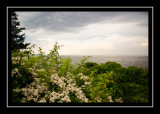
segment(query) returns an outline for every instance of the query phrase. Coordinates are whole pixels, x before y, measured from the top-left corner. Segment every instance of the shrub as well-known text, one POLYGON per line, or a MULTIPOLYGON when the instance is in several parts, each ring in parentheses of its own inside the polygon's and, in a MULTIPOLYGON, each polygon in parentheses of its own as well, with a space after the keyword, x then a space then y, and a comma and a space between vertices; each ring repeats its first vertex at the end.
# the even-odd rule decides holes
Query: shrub
POLYGON ((122 68, 117 71, 118 70, 114 70, 115 78, 115 82, 117 83, 110 86, 113 88, 112 94, 113 98, 117 98, 121 97, 122 98, 124 102, 129 103, 147 102, 148 102, 148 75, 147 70, 133 66, 131 66, 127 68, 122 68))
POLYGON ((86 84, 90 84, 87 76, 83 76, 83 74, 76 75, 78 76, 76 77, 71 74, 72 73, 67 73, 67 75, 65 76, 59 76, 57 75, 59 74, 55 73, 48 78, 42 77, 44 78, 39 78, 39 76, 36 78, 34 78, 34 81, 26 86, 27 87, 21 88, 13 89, 13 92, 18 93, 19 93, 23 96, 20 102, 47 102, 51 103, 58 102, 58 103, 65 102, 75 102, 73 101, 82 102, 88 102, 88 98, 86 98, 85 93, 81 90, 85 89, 89 89, 89 87, 91 87, 86 84), (80 78, 83 80, 83 84, 79 84, 82 86, 78 87, 77 84, 75 80, 75 78, 80 78), (86 88, 84 88, 80 87, 83 86, 86 88), (82 78, 85 77, 86 79, 82 78), (72 96, 74 95, 75 97, 72 96))
POLYGON ((104 64, 105 67, 108 71, 117 70, 123 67, 118 63, 114 62, 109 62, 111 61, 107 62, 104 64))
POLYGON ((84 65, 85 68, 93 68, 97 66, 98 64, 95 62, 86 62, 84 65))
POLYGON ((73 102, 77 103, 82 102, 123 102, 127 103, 136 102, 148 102, 148 70, 140 68, 133 66, 127 67, 129 68, 124 68, 119 64, 115 62, 108 62, 104 64, 98 64, 94 62, 86 62, 89 57, 84 56, 80 63, 77 63, 75 66, 71 64, 72 60, 69 58, 64 58, 60 57, 58 51, 62 47, 55 42, 54 48, 50 51, 49 55, 45 55, 41 48, 39 48, 39 56, 34 56, 32 49, 36 45, 33 45, 25 50, 19 50, 12 52, 12 71, 11 75, 12 83, 12 102, 23 102, 30 103, 35 102, 60 103, 73 102), (24 52, 27 50, 28 54, 24 52))
POLYGON ((104 63, 103 65, 103 63, 98 66, 97 68, 97 72, 98 74, 102 73, 106 73, 108 71, 116 70, 116 71, 122 68, 123 67, 119 64, 115 62, 108 62, 104 63))

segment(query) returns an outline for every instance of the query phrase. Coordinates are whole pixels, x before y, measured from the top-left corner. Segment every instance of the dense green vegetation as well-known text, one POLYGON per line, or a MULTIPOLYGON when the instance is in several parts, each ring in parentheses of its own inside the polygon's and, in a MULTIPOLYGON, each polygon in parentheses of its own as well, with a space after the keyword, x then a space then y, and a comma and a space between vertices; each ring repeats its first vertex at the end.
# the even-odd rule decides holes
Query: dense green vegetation
POLYGON ((107 75, 110 73, 112 73, 110 78, 112 78, 113 79, 115 83, 107 83, 106 87, 107 87, 110 92, 110 95, 114 98, 112 99, 116 99, 120 97, 123 99, 123 102, 128 103, 135 103, 144 102, 148 102, 148 70, 146 69, 140 68, 135 66, 131 66, 127 68, 122 67, 121 65, 115 62, 107 62, 103 64, 99 64, 91 62, 86 62, 84 66, 86 67, 84 68, 90 69, 88 72, 84 72, 85 75, 91 75, 94 71, 94 76, 97 77, 99 76, 102 77, 105 75, 107 75))
POLYGON ((12 82, 12 102, 45 102, 50 103, 59 102, 57 103, 74 102, 78 103, 80 102, 91 103, 89 102, 118 103, 148 103, 148 70, 140 68, 135 66, 131 66, 127 68, 122 67, 121 65, 115 62, 107 62, 102 64, 98 64, 93 62, 87 62, 88 57, 83 57, 80 63, 78 63, 75 65, 71 64, 72 60, 69 58, 64 58, 60 57, 58 51, 62 47, 56 43, 55 43, 54 47, 47 56, 44 56, 44 53, 40 47, 39 50, 39 56, 34 56, 34 53, 32 49, 36 45, 33 45, 25 50, 12 51, 12 72, 11 76, 12 82), (26 50, 29 54, 24 53, 26 50))

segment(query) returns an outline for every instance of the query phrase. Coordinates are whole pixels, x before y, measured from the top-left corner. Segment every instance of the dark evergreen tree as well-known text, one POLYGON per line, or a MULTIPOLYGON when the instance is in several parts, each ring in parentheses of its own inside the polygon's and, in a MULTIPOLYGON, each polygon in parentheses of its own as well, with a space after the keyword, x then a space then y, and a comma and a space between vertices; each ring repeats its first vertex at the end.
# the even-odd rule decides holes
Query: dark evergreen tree
POLYGON ((25 49, 30 43, 25 43, 24 45, 25 36, 24 32, 23 34, 21 33, 23 29, 24 30, 26 29, 24 27, 20 27, 20 22, 19 22, 17 17, 19 16, 14 12, 11 12, 11 50, 21 49, 25 49))

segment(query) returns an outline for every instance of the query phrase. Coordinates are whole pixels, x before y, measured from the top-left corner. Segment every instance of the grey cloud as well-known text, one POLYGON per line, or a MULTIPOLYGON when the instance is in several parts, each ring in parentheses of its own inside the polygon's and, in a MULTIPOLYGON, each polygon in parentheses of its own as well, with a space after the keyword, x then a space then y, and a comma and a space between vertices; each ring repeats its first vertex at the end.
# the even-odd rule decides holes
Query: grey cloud
MULTIPOLYGON (((134 23, 138 26, 147 28, 148 24, 148 13, 146 12, 75 12, 62 12, 58 11, 60 12, 23 12, 19 13, 19 17, 21 20, 22 25, 27 29, 37 29, 42 28, 49 31, 56 32, 77 32, 83 29, 81 28, 89 24, 96 23, 100 22, 101 23, 105 22, 113 24, 118 23, 130 23, 130 22, 134 23)), ((147 33, 145 32, 140 32, 134 31, 129 34, 123 31, 119 33, 122 35, 144 35, 147 33)), ((127 31, 127 27, 122 29, 126 29, 127 31)))
MULTIPOLYGON (((22 22, 26 29, 37 28, 44 28, 48 30, 55 31, 61 31, 74 32, 78 31, 82 27, 89 24, 94 23, 103 22, 103 21, 111 23, 131 22, 136 22, 140 25, 138 26, 144 26, 147 22, 146 23, 147 13, 145 12, 30 12, 28 13, 32 14, 32 18, 31 16, 26 19, 23 21, 22 22)), ((22 15, 29 12, 27 12, 24 12, 20 14, 20 16, 24 16, 26 15, 22 15)), ((22 17, 24 18, 26 17, 22 17)))
POLYGON ((98 14, 100 13, 96 13, 80 12, 42 12, 42 13, 34 17, 27 20, 24 24, 26 27, 27 28, 36 28, 43 27, 47 29, 50 29, 56 31, 66 30, 70 31, 70 29, 74 28, 73 30, 77 28, 85 26, 87 24, 102 20, 105 17, 101 15, 98 14))

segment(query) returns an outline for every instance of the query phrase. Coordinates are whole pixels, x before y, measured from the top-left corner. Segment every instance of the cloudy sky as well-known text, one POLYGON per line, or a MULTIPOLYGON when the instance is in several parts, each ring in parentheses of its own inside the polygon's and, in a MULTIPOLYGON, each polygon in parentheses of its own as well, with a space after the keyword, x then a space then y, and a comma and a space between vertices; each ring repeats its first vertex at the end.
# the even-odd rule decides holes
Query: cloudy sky
POLYGON ((61 55, 141 55, 148 56, 148 12, 68 12, 64 12, 61 11, 57 12, 16 12, 18 15, 18 19, 20 22, 21 26, 27 29, 23 31, 26 36, 25 42, 28 42, 32 44, 36 44, 35 53, 39 52, 37 51, 40 46, 47 55, 52 48, 55 42, 57 42, 61 45, 65 45, 59 51, 61 55))

